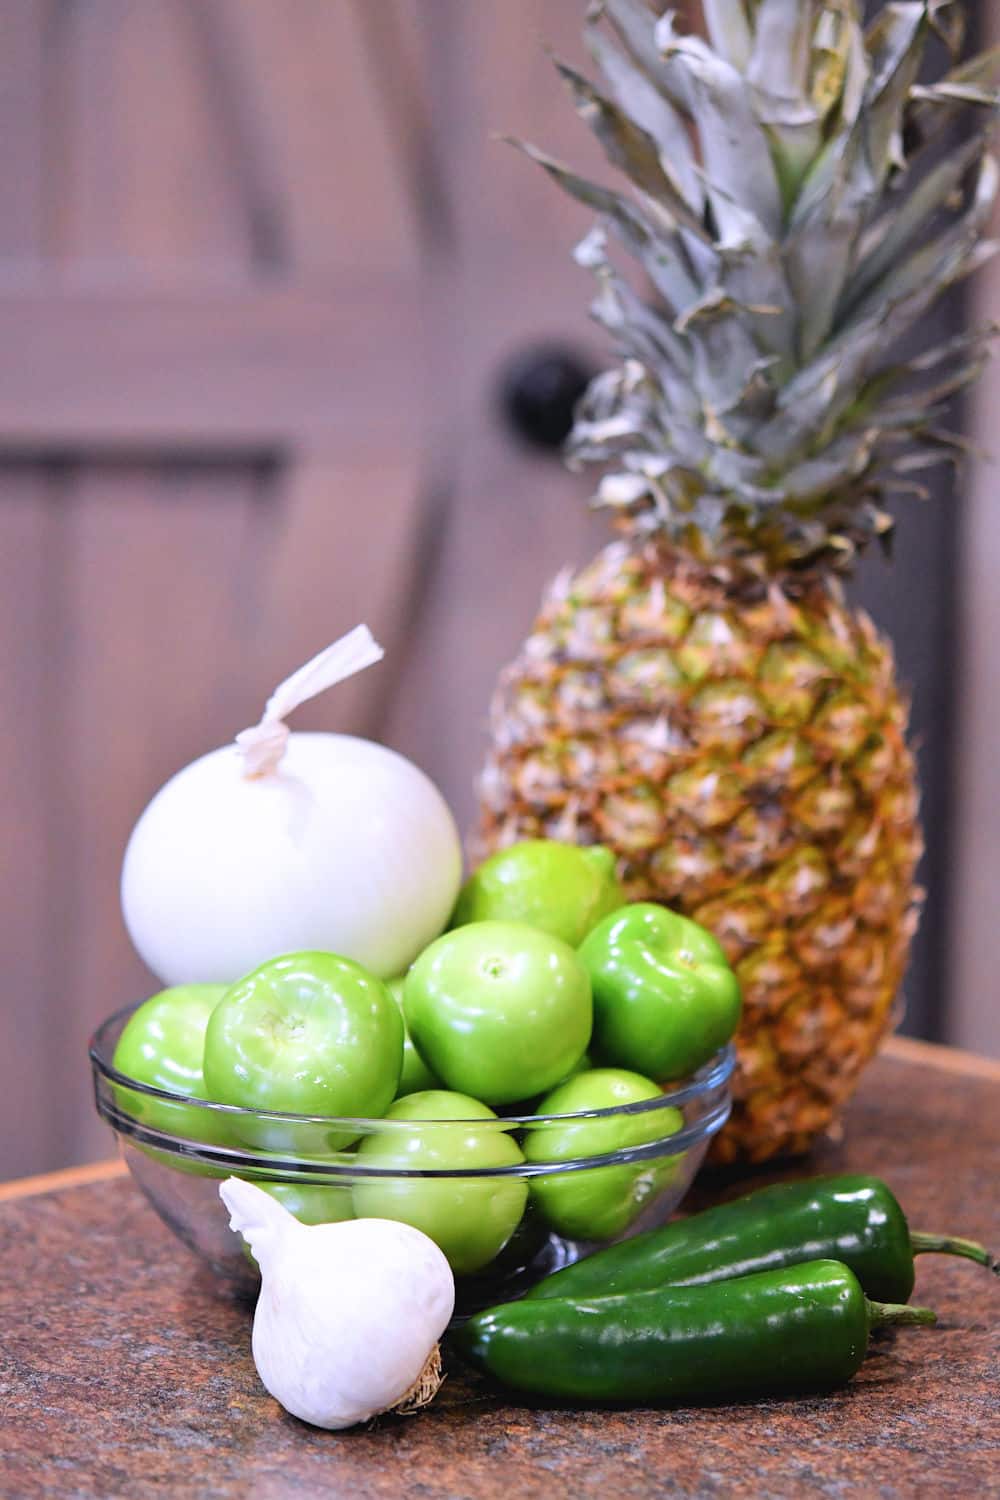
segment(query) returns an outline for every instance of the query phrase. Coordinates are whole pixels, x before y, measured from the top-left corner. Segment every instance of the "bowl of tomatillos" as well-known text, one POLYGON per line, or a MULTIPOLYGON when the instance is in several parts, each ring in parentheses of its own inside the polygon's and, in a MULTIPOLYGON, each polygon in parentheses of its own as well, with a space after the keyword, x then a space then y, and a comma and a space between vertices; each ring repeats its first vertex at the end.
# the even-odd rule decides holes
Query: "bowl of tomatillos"
POLYGON ((220 1274, 251 1287, 256 1272, 218 1197, 218 1181, 232 1174, 262 1185, 306 1224, 375 1216, 411 1223, 439 1243, 456 1276, 461 1314, 513 1293, 595 1249, 664 1223, 677 1206, 729 1112, 739 984, 714 936, 659 904, 625 902, 607 851, 528 843, 493 856, 465 886, 450 925, 399 978, 381 979, 342 954, 307 952, 279 955, 233 983, 176 986, 109 1018, 95 1033, 90 1051, 98 1110, 113 1128, 133 1177, 168 1226, 220 1274), (577 879, 552 878, 552 853, 577 879))

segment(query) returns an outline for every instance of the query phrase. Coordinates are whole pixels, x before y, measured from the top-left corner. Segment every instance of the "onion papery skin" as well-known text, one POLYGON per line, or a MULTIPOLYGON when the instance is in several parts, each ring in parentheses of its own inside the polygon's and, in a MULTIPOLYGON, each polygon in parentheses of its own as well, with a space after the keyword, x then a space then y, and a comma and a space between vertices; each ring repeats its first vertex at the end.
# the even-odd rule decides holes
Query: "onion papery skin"
POLYGON ((122 906, 127 929, 140 956, 165 984, 233 982, 270 958, 298 950, 323 950, 351 958, 382 979, 400 974, 446 926, 461 883, 461 846, 455 822, 440 792, 417 766, 389 748, 350 735, 293 733, 278 769, 265 775, 246 777, 239 749, 232 745, 210 752, 175 775, 154 797, 136 824, 126 851, 122 879, 122 906))

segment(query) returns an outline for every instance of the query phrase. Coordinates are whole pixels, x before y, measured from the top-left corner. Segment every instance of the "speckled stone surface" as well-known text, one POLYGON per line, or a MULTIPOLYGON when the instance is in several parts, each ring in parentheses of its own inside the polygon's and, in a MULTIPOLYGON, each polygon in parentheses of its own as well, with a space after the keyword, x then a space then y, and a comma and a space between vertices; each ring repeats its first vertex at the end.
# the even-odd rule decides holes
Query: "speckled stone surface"
MULTIPOLYGON (((249 1309, 227 1298, 165 1230, 127 1180, 0 1205, 0 1494, 7 1500, 79 1496, 307 1497, 535 1498, 539 1497, 784 1496, 1000 1496, 1000 1284, 976 1265, 926 1256, 918 1264, 918 1297, 939 1308, 937 1329, 907 1330, 880 1342, 851 1388, 828 1397, 697 1410, 567 1411, 516 1406, 454 1372, 435 1405, 422 1415, 343 1434, 314 1432, 283 1414, 258 1385, 249 1350, 249 1309)), ((949 1230, 1000 1245, 1000 1084, 893 1060, 872 1067, 848 1116, 844 1142, 824 1147, 809 1170, 852 1168, 879 1171, 898 1193, 914 1227, 949 1230)), ((729 1177, 699 1185, 700 1196, 743 1191, 749 1180, 729 1177)))

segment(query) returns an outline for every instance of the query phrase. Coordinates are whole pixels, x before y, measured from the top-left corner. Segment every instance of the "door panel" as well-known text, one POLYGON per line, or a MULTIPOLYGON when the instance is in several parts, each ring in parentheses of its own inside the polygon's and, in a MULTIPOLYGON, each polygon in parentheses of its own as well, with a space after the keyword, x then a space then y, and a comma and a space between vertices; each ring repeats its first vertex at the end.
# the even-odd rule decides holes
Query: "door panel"
POLYGON ((64 618, 57 599, 52 608, 47 597, 62 569, 57 487, 48 475, 31 468, 6 473, 0 496, 0 764, 2 855, 0 859, 0 949, 3 965, 0 998, 0 1178, 10 1172, 60 1160, 50 1105, 54 1092, 65 1080, 65 1071, 53 1074, 46 1065, 49 1041, 61 1020, 52 1002, 51 969, 59 922, 53 911, 49 855, 60 832, 53 782, 58 726, 54 718, 53 667, 64 637, 64 618))
POLYGON ((244 264, 251 254, 245 187, 230 158, 220 98, 190 9, 184 4, 135 5, 129 0, 73 1, 49 7, 45 25, 44 112, 48 253, 77 275, 135 261, 146 277, 171 276, 184 263, 207 267, 244 264))
MULTIPOLYGON (((405 455, 390 452, 350 464, 316 455, 292 467, 279 482, 270 540, 260 562, 257 617, 247 620, 255 681, 266 683, 267 691, 316 650, 316 618, 325 620, 326 638, 333 639, 363 619, 386 649, 389 660, 340 685, 329 696, 303 706, 294 721, 303 728, 342 729, 372 733, 382 717, 397 648, 405 649, 408 622, 405 611, 420 519, 420 468, 405 455)), ((255 722, 264 707, 258 690, 249 722, 255 722)))
POLYGON ((107 284, 71 287, 0 268, 0 342, 7 351, 0 366, 0 444, 6 452, 103 449, 129 454, 141 449, 164 454, 280 454, 303 447, 349 454, 357 446, 381 445, 388 431, 392 444, 415 445, 421 399, 420 312, 415 284, 395 276, 338 278, 327 286, 259 283, 241 275, 216 288, 189 284, 147 290, 134 274, 107 284))
POLYGON ((388 719, 388 732, 437 773, 464 828, 473 819, 475 772, 484 751, 488 703, 497 672, 528 631, 545 584, 567 562, 582 562, 607 537, 607 526, 586 509, 590 480, 570 475, 551 459, 540 459, 519 445, 498 415, 497 380, 510 357, 550 337, 600 351, 603 341, 589 331, 585 312, 593 291, 589 277, 575 270, 568 254, 589 218, 555 191, 540 170, 495 137, 510 129, 583 166, 597 166, 597 153, 554 77, 542 43, 580 62, 580 8, 575 0, 518 0, 517 5, 469 5, 460 0, 434 0, 435 27, 426 30, 425 68, 454 230, 453 243, 434 268, 430 297, 434 313, 434 383, 442 404, 430 415, 438 524, 415 629, 414 670, 402 680, 388 719))
MULTIPOLYGON (((293 265, 298 273, 324 279, 341 272, 416 271, 419 251, 406 158, 399 152, 393 102, 383 95, 375 49, 405 50, 405 7, 396 0, 377 7, 384 21, 374 30, 364 23, 365 0, 330 5, 329 0, 253 0, 203 4, 187 0, 219 100, 218 120, 229 142, 231 166, 238 162, 246 188, 245 199, 255 207, 258 243, 269 246, 273 263, 293 265)), ((406 128, 418 132, 421 121, 410 117, 406 128)))
POLYGON ((4 191, 0 224, 0 259, 15 263, 35 257, 40 249, 43 220, 42 166, 43 146, 42 108, 45 0, 24 0, 21 4, 7 2, 0 9, 3 25, 3 46, 0 66, 3 85, 0 89, 0 139, 3 143, 2 176, 4 191))

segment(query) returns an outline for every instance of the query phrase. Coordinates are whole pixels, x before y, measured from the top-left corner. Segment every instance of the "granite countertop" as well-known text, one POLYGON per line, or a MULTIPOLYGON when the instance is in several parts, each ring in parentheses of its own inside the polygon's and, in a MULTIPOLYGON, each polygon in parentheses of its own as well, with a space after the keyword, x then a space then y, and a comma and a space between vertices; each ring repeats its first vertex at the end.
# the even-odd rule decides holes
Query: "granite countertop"
MULTIPOLYGON (((1000 1285, 974 1264, 925 1256, 918 1264, 918 1297, 940 1311, 937 1329, 906 1331, 881 1341, 850 1388, 829 1396, 700 1409, 608 1411, 537 1410, 502 1398, 454 1371, 434 1406, 421 1415, 342 1434, 314 1432, 283 1413, 258 1385, 249 1350, 250 1309, 227 1296, 169 1234, 131 1184, 112 1169, 89 1174, 87 1185, 65 1186, 57 1179, 0 1190, 0 1497, 87 1496, 298 1497, 520 1497, 770 1496, 843 1496, 1000 1495, 1000 1285)), ((1000 1067, 899 1041, 869 1071, 845 1121, 845 1135, 794 1172, 853 1168, 880 1172, 898 1193, 914 1227, 959 1233, 1000 1247, 1000 1067)), ((699 1185, 701 1195, 742 1192, 748 1180, 726 1175, 699 1185)))

